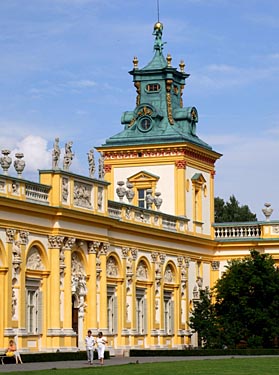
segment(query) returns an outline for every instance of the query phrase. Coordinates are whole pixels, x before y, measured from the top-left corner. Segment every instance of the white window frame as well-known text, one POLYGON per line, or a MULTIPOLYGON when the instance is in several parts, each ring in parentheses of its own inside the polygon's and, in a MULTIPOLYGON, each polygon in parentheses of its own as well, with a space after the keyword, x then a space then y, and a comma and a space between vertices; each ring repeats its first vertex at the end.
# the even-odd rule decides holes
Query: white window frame
POLYGON ((146 333, 147 327, 147 308, 146 299, 145 297, 146 293, 145 289, 136 288, 136 330, 139 335, 143 335, 146 333))
POLYGON ((42 293, 40 290, 40 280, 36 279, 27 279, 26 282, 26 327, 28 334, 37 335, 41 333, 42 329, 42 293))
POLYGON ((173 293, 170 291, 164 291, 164 330, 166 335, 172 335, 174 332, 174 303, 172 299, 172 297, 173 293))
POLYGON ((108 330, 110 334, 117 334, 117 330, 118 312, 118 306, 116 292, 116 288, 113 286, 108 286, 107 289, 107 314, 108 330))

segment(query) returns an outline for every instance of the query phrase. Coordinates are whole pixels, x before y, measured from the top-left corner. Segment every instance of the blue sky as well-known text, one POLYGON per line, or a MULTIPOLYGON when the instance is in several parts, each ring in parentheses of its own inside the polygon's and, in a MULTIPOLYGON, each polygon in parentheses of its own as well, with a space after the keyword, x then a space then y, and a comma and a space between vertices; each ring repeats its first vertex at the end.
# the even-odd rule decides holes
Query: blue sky
MULTIPOLYGON (((87 175, 87 153, 90 148, 100 145, 110 136, 122 130, 120 119, 122 112, 134 109, 136 93, 129 72, 133 67, 132 61, 134 56, 138 56, 140 68, 145 66, 153 57, 153 26, 157 19, 156 0, 0 0, 0 147, 23 152, 27 164, 24 176, 37 180, 37 169, 51 168, 51 151, 55 136, 60 137, 60 145, 64 146, 66 141, 73 140, 75 158, 71 171, 87 175)), ((270 202, 275 210, 271 219, 279 219, 279 203, 277 190, 279 185, 278 161, 279 157, 279 116, 278 95, 279 73, 279 1, 273 0, 160 0, 160 19, 164 26, 164 53, 173 55, 172 65, 177 67, 182 58, 186 64, 186 72, 191 74, 184 91, 184 106, 196 106, 199 112, 198 135, 224 156, 216 163, 215 195, 227 200, 232 193, 242 204, 247 204, 260 220, 265 219, 261 211, 265 202, 270 202)))

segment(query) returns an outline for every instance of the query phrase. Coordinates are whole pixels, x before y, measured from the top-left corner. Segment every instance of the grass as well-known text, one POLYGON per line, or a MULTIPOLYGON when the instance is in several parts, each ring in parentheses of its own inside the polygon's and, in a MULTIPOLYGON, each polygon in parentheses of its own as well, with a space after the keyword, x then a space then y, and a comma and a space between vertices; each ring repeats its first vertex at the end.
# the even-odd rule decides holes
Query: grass
MULTIPOLYGON (((214 360, 210 359, 168 362, 154 363, 142 363, 137 364, 133 363, 125 365, 99 367, 95 367, 75 369, 55 369, 55 363, 53 363, 53 369, 49 370, 25 371, 20 371, 20 375, 95 375, 279 375, 279 357, 258 357, 256 358, 238 358, 220 359, 214 360)), ((10 375, 19 375, 19 372, 9 372, 10 375)))

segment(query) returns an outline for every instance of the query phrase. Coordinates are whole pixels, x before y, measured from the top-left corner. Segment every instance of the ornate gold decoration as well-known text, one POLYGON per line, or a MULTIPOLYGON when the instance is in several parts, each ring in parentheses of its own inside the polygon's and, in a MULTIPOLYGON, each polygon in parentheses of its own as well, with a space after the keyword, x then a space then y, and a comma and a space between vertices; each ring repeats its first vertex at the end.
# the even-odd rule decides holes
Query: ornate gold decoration
POLYGON ((131 121, 129 125, 129 127, 131 127, 139 117, 145 115, 152 116, 153 112, 151 108, 144 106, 131 121))
POLYGON ((171 96, 170 91, 171 91, 172 81, 173 80, 166 80, 166 91, 167 91, 166 95, 167 107, 168 119, 171 125, 175 124, 174 123, 174 120, 172 114, 171 96))
POLYGON ((138 69, 138 58, 135 56, 133 60, 134 68, 134 69, 138 69))
POLYGON ((184 73, 185 71, 185 64, 183 60, 182 59, 179 65, 180 69, 180 71, 184 73))
POLYGON ((194 122, 196 120, 197 116, 196 111, 193 109, 192 108, 191 114, 191 118, 194 122))
POLYGON ((181 85, 180 88, 180 107, 183 108, 183 99, 182 98, 183 92, 185 85, 181 85))
MULTIPOLYGON (((137 95, 136 100, 136 106, 139 106, 140 104, 140 83, 141 82, 137 81, 133 83, 135 84, 134 85, 136 88, 137 95)), ((129 126, 131 126, 130 124, 129 126)))
POLYGON ((169 52, 166 58, 167 62, 167 66, 170 67, 171 67, 171 63, 172 59, 171 54, 170 56, 169 52))

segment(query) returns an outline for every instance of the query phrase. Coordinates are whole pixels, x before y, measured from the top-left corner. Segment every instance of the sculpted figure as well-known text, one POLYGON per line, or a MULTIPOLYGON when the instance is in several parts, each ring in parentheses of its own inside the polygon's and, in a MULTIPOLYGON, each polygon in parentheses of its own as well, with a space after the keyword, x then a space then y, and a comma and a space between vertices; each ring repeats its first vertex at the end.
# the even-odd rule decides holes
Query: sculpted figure
POLYGON ((92 148, 87 155, 88 155, 89 171, 89 177, 93 178, 94 177, 95 169, 95 164, 94 151, 92 148))
POLYGON ((73 142, 72 141, 65 143, 65 153, 64 157, 63 168, 64 170, 68 171, 73 159, 74 155, 73 150, 72 152, 72 148, 73 142))
POLYGON ((53 146, 52 157, 52 169, 57 169, 58 167, 61 151, 59 145, 59 138, 55 138, 55 141, 53 146))

